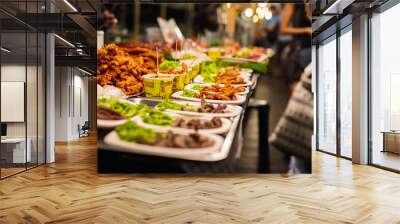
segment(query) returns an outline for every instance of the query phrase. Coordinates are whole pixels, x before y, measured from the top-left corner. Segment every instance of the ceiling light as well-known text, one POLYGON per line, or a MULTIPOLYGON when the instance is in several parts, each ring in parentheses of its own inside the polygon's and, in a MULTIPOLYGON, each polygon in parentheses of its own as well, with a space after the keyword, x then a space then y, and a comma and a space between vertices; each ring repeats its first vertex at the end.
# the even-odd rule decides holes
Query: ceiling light
POLYGON ((70 47, 75 48, 75 45, 65 39, 60 36, 56 34, 54 34, 55 37, 63 42, 70 47))
POLYGON ((228 9, 231 7, 231 3, 227 3, 227 5, 226 5, 228 9))
POLYGON ((252 17, 253 15, 253 10, 250 8, 246 8, 244 12, 244 15, 247 17, 252 17))
POLYGON ((12 51, 6 48, 2 47, 0 48, 2 52, 3 51, 7 53, 10 53, 12 51))
POLYGON ((63 0, 65 4, 75 12, 79 12, 78 11, 68 0, 63 0))
POLYGON ((261 7, 257 7, 256 11, 257 15, 261 18, 262 17, 263 19, 266 13, 266 9, 261 7))

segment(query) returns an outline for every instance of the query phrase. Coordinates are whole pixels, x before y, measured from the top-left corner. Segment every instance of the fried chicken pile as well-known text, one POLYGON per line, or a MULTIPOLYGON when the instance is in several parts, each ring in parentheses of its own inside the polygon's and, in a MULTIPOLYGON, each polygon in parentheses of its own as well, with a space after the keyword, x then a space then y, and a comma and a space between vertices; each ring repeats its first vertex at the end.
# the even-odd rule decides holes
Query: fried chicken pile
POLYGON ((202 89, 202 91, 211 92, 225 93, 229 93, 231 92, 235 94, 237 93, 241 93, 246 91, 246 88, 244 87, 236 87, 228 84, 226 85, 215 85, 207 86, 202 89))
MULTIPOLYGON (((141 65, 145 71, 146 74, 156 73, 157 69, 157 55, 156 51, 154 51, 148 48, 135 45, 136 44, 125 44, 120 46, 120 49, 127 53, 132 59, 136 60, 141 62, 141 65)), ((162 52, 159 52, 158 57, 158 63, 160 63, 164 60, 162 52)))
POLYGON ((143 42, 131 42, 121 43, 117 46, 119 46, 123 48, 134 48, 136 47, 147 48, 147 49, 155 51, 156 48, 158 48, 160 52, 168 52, 168 53, 172 52, 172 49, 171 44, 165 43, 167 42, 155 41, 147 41, 143 42))
POLYGON ((226 68, 222 70, 221 71, 217 76, 215 79, 215 82, 221 84, 244 84, 245 82, 245 81, 240 75, 240 69, 239 69, 235 67, 229 67, 231 68, 226 68))
POLYGON ((217 100, 232 101, 237 100, 237 96, 232 92, 220 93, 222 92, 213 92, 201 91, 195 94, 195 96, 196 98, 213 100, 217 100))
POLYGON ((114 44, 108 44, 97 51, 97 61, 98 65, 97 72, 97 81, 100 86, 109 85, 113 85, 123 90, 126 95, 133 95, 142 91, 143 87, 143 80, 142 75, 152 73, 156 70, 156 65, 150 57, 154 52, 149 52, 148 48, 144 51, 136 50, 137 56, 131 56, 121 48, 114 44), (144 56, 139 55, 143 53, 144 56))
POLYGON ((188 67, 187 64, 183 63, 182 63, 180 67, 178 68, 180 69, 169 68, 162 70, 160 68, 160 72, 162 72, 164 74, 184 74, 188 71, 188 67))
POLYGON ((245 82, 243 78, 239 75, 220 74, 219 74, 215 79, 215 82, 221 84, 244 84, 245 82))

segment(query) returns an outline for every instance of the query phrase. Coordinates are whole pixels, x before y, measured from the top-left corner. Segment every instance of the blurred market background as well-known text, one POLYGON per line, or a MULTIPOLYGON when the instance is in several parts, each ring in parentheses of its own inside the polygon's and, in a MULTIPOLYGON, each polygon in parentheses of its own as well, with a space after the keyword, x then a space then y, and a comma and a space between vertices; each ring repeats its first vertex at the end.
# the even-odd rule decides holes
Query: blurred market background
MULTIPOLYGON (((221 46, 228 46, 234 44, 238 44, 243 47, 250 47, 257 46, 274 49, 275 55, 269 63, 267 73, 261 75, 254 98, 258 99, 267 100, 271 107, 269 127, 269 133, 272 134, 283 114, 291 95, 300 79, 304 69, 311 61, 311 6, 303 4, 241 3, 205 4, 187 4, 181 3, 165 4, 136 3, 130 4, 106 3, 102 5, 102 10, 98 25, 100 30, 104 30, 104 43, 117 43, 155 41, 165 41, 156 18, 162 18, 166 20, 174 19, 182 34, 183 38, 193 40, 197 45, 206 47, 221 46)), ((245 143, 238 167, 238 172, 256 172, 257 166, 258 120, 256 111, 250 111, 244 134, 245 143)), ((271 173, 286 173, 290 168, 302 172, 310 172, 311 166, 311 156, 300 159, 296 156, 305 152, 295 153, 291 151, 278 150, 272 146, 270 147, 271 173)), ((308 149, 299 147, 299 151, 308 149)), ((307 125, 312 127, 312 123, 307 125)), ((311 147, 307 150, 311 151, 311 147)))

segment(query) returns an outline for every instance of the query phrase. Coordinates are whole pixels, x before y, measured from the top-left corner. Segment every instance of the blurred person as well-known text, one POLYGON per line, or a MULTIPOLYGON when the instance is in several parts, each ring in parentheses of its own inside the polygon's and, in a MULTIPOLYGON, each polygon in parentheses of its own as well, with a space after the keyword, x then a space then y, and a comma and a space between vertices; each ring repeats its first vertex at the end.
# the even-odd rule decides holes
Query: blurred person
POLYGON ((285 110, 269 139, 269 143, 274 147, 289 156, 290 158, 289 172, 300 173, 311 173, 311 140, 313 132, 313 95, 311 87, 312 65, 309 63, 303 71, 299 82, 296 83, 293 93, 290 98, 285 110))
POLYGON ((102 27, 106 29, 110 29, 116 26, 118 22, 118 21, 114 14, 107 9, 103 12, 102 16, 103 20, 103 22, 102 27))
POLYGON ((99 19, 99 23, 98 21, 99 26, 98 30, 103 30, 104 32, 104 43, 106 43, 110 42, 111 37, 108 31, 116 27, 118 23, 118 19, 116 17, 108 7, 110 6, 108 5, 104 5, 103 7, 103 11, 99 19))
POLYGON ((201 40, 201 42, 205 42, 209 45, 217 45, 220 41, 222 36, 219 29, 220 27, 218 21, 218 17, 217 10, 220 4, 202 4, 196 9, 197 13, 194 18, 194 30, 198 40, 201 40))
POLYGON ((264 22, 264 26, 260 33, 257 37, 254 45, 263 47, 272 48, 276 50, 276 43, 278 38, 279 30, 280 18, 278 10, 276 6, 272 5, 269 9, 272 15, 272 17, 264 22))
POLYGON ((282 53, 282 61, 287 69, 288 78, 291 83, 291 92, 294 87, 294 83, 298 81, 301 74, 303 70, 311 61, 311 35, 312 31, 311 26, 311 4, 290 4, 286 3, 283 7, 280 23, 280 33, 293 36, 290 42, 285 48, 282 53))
POLYGON ((272 16, 270 19, 266 20, 265 21, 265 28, 268 42, 274 47, 278 38, 280 21, 280 17, 279 12, 276 6, 275 5, 271 5, 269 8, 269 12, 270 11, 272 16))
POLYGON ((290 157, 290 168, 289 172, 300 173, 311 173, 311 139, 313 132, 313 96, 311 88, 311 77, 312 73, 311 58, 311 6, 308 4, 285 4, 283 8, 280 26, 280 32, 283 34, 289 34, 292 38, 283 52, 283 62, 289 76, 291 96, 284 113, 280 119, 269 139, 270 144, 290 157))

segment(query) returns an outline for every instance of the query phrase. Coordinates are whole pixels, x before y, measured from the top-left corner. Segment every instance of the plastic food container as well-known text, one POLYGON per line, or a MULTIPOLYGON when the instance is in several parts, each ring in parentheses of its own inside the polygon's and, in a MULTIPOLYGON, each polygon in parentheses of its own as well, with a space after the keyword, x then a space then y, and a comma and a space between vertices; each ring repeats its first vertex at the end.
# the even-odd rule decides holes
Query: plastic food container
POLYGON ((173 75, 155 74, 148 74, 143 76, 144 88, 144 90, 146 97, 153 98, 170 98, 171 94, 172 94, 173 88, 174 77, 173 75))
POLYGON ((197 76, 199 74, 200 70, 200 64, 196 64, 198 65, 193 66, 190 72, 190 80, 197 76))
POLYGON ((185 75, 184 84, 186 85, 190 83, 191 79, 191 71, 187 72, 185 75))
POLYGON ((207 54, 212 60, 216 60, 218 58, 222 56, 222 50, 221 50, 217 48, 210 48, 207 53, 207 54))
POLYGON ((160 73, 160 76, 168 76, 173 77, 173 84, 172 91, 175 92, 183 89, 185 85, 186 75, 186 73, 182 74, 166 74, 160 73))

